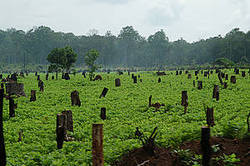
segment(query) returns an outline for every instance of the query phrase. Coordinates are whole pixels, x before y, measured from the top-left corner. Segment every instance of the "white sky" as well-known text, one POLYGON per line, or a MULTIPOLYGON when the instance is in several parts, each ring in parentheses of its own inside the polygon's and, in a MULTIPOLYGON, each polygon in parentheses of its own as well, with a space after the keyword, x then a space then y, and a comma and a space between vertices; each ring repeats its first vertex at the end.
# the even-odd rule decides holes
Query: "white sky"
POLYGON ((97 29, 102 36, 107 30, 111 30, 112 34, 118 35, 123 26, 132 25, 142 36, 147 37, 160 29, 164 30, 171 41, 183 38, 188 41, 194 41, 219 35, 224 35, 232 29, 237 27, 246 32, 250 29, 250 0, 0 0, 0 29, 4 30, 11 28, 21 29, 26 31, 36 26, 46 25, 56 31, 71 32, 77 35, 87 35, 90 29, 97 29))

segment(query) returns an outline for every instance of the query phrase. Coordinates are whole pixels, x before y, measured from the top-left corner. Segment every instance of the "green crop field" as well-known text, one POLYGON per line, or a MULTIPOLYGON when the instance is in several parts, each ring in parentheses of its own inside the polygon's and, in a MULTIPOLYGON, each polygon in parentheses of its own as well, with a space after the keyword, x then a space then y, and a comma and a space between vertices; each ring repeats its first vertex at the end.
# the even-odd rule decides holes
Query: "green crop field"
POLYGON ((248 72, 245 77, 234 74, 232 70, 224 70, 224 72, 229 74, 228 86, 226 90, 221 86, 216 73, 211 74, 209 78, 205 77, 201 74, 198 74, 199 80, 203 82, 203 89, 197 90, 197 81, 194 75, 194 71, 190 71, 193 77, 189 80, 187 74, 175 75, 175 71, 167 71, 165 76, 160 76, 162 81, 158 84, 158 76, 153 72, 145 72, 133 73, 140 76, 136 85, 128 74, 119 75, 116 73, 97 73, 102 76, 103 80, 99 81, 91 81, 80 74, 75 75, 70 75, 71 80, 51 80, 51 73, 47 82, 45 79, 45 74, 40 74, 45 86, 45 92, 39 92, 38 83, 34 74, 30 74, 24 78, 19 78, 18 82, 24 83, 24 87, 27 97, 15 98, 15 102, 18 103, 18 107, 15 111, 16 116, 9 119, 8 100, 4 100, 4 115, 3 113, 4 135, 8 166, 60 165, 91 165, 92 159, 92 123, 100 123, 104 124, 104 153, 105 165, 109 165, 116 160, 123 154, 131 150, 142 146, 141 142, 135 137, 135 131, 137 126, 146 135, 150 135, 155 127, 158 127, 158 134, 156 138, 156 142, 159 146, 176 148, 183 142, 200 138, 201 126, 206 125, 206 121, 205 106, 214 107, 214 113, 215 125, 211 130, 212 136, 219 136, 235 138, 241 138, 247 133, 247 125, 246 121, 250 108, 250 78, 248 72), (65 142, 61 150, 57 150, 56 133, 56 115, 65 110, 72 110, 73 114, 74 128, 74 132, 68 134, 74 137, 75 141, 69 142, 65 142), (82 106, 71 106, 70 93, 75 90, 78 90, 82 106), (181 91, 187 91, 188 97, 188 104, 187 113, 184 115, 184 108, 181 104, 181 91), (157 102, 166 104, 158 110, 152 107, 148 108, 148 99, 151 94, 153 103, 157 102), (219 85, 220 91, 220 97, 219 102, 212 98, 214 84, 219 85), (101 107, 106 107, 107 111, 107 120, 101 120, 100 115, 101 107), (29 101, 31 90, 37 90, 37 99, 34 103, 29 101), (105 98, 99 98, 99 97, 104 87, 109 89, 105 98), (230 75, 236 75, 237 80, 236 84, 230 83, 230 75), (121 78, 121 87, 115 87, 115 78, 121 78), (21 130, 23 134, 23 140, 18 143, 18 134, 21 130), (193 87, 193 79, 196 80, 196 87, 193 87), (138 81, 142 78, 142 82, 138 81))

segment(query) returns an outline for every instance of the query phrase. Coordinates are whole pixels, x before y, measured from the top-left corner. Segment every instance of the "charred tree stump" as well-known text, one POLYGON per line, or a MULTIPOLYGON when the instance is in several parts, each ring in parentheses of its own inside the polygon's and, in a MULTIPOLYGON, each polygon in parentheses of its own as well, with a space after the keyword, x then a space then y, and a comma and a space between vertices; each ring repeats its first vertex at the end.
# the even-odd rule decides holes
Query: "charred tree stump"
POLYGON ((193 80, 193 87, 195 87, 195 80, 193 80))
POLYGON ((79 96, 79 92, 75 90, 76 91, 71 92, 71 104, 72 106, 76 105, 80 107, 81 106, 81 102, 79 96))
POLYGON ((228 74, 225 75, 225 80, 228 80, 228 74))
POLYGON ((224 78, 225 77, 225 73, 221 72, 221 78, 224 78))
POLYGON ((6 156, 5 145, 4 141, 3 126, 3 101, 4 93, 4 89, 0 89, 0 164, 1 166, 5 166, 6 164, 6 156))
POLYGON ((101 112, 100 116, 102 120, 105 120, 106 118, 106 108, 104 107, 101 108, 101 112))
POLYGON ((140 79, 140 82, 142 82, 142 79, 140 79))
POLYGON ((133 79, 133 83, 137 83, 137 76, 134 76, 133 79))
POLYGON ((22 140, 23 135, 22 131, 23 130, 19 131, 18 136, 19 134, 18 141, 19 142, 23 141, 22 140))
POLYGON ((92 161, 92 165, 95 166, 103 166, 104 164, 103 146, 103 124, 93 124, 92 127, 92 157, 93 155, 92 161))
POLYGON ((105 97, 108 91, 108 88, 104 88, 100 96, 99 97, 99 98, 104 97, 105 97))
POLYGON ((66 80, 70 80, 70 78, 69 73, 65 73, 64 76, 65 81, 66 80))
POLYGON ((4 78, 3 77, 2 73, 1 75, 0 73, 0 79, 4 78))
POLYGON ((35 72, 35 76, 37 76, 37 72, 35 72))
POLYGON ((192 78, 191 74, 188 74, 188 79, 191 79, 192 78))
POLYGON ((36 90, 31 90, 31 93, 30 102, 35 101, 36 101, 36 90))
POLYGON ((235 72, 237 74, 239 74, 239 69, 236 69, 235 72))
POLYGON ((52 76, 52 80, 54 80, 54 76, 52 76))
POLYGON ((82 72, 82 74, 84 77, 85 79, 86 77, 86 72, 82 72))
POLYGON ((46 80, 48 80, 49 74, 47 72, 46 76, 46 80))
POLYGON ((198 81, 198 89, 201 90, 202 88, 202 81, 198 81))
POLYGON ((182 91, 182 98, 181 105, 184 106, 184 114, 186 114, 188 103, 188 98, 187 91, 182 91))
POLYGON ((245 77, 246 76, 245 71, 242 71, 242 77, 245 77))
POLYGON ((227 87, 227 82, 224 82, 224 89, 228 88, 227 87))
POLYGON ((39 87, 41 92, 44 92, 44 84, 42 80, 39 80, 38 83, 38 87, 39 87))
POLYGON ((179 71, 179 75, 182 75, 182 71, 179 71))
POLYGON ((200 144, 201 143, 202 159, 202 166, 210 166, 211 152, 211 148, 209 140, 210 138, 210 128, 206 126, 204 126, 200 129, 202 129, 201 134, 201 140, 200 144))
POLYGON ((197 76, 199 72, 200 71, 195 71, 195 76, 197 76))
POLYGON ((178 71, 176 71, 176 75, 178 75, 178 71))
POLYGON ((37 75, 37 79, 39 82, 40 78, 40 75, 37 75))
POLYGON ((70 110, 64 110, 66 111, 62 111, 62 114, 66 116, 66 130, 73 132, 73 122, 72 111, 70 110))
POLYGON ((121 86, 120 79, 118 78, 116 79, 115 80, 115 86, 117 87, 121 86))
POLYGON ((236 83, 236 76, 231 76, 230 82, 234 84, 236 83))
POLYGON ((57 114, 56 132, 57 138, 56 136, 57 146, 58 149, 62 149, 63 145, 64 139, 66 136, 66 115, 62 114, 57 114))
POLYGON ((206 118, 207 124, 210 128, 210 126, 213 127, 215 125, 214 120, 214 108, 208 108, 207 106, 206 114, 206 118))
POLYGON ((17 106, 14 102, 14 100, 11 96, 9 99, 9 117, 12 118, 10 117, 15 117, 15 109, 17 106))
POLYGON ((161 83, 161 78, 158 78, 158 83, 161 83))
POLYGON ((149 100, 149 107, 153 106, 152 105, 152 95, 150 95, 149 100))
POLYGON ((213 98, 216 98, 217 102, 219 99, 219 85, 214 85, 213 94, 213 98))

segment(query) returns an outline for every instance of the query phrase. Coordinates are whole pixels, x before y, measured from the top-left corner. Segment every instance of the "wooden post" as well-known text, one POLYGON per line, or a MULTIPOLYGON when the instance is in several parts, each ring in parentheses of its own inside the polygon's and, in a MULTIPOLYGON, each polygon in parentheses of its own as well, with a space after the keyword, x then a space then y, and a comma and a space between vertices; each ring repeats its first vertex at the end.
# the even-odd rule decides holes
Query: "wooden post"
POLYGON ((31 93, 30 102, 35 101, 36 101, 36 90, 31 90, 31 93))
POLYGON ((1 166, 5 166, 6 164, 6 154, 4 141, 3 126, 3 103, 4 89, 0 89, 0 164, 1 166))
POLYGON ((219 99, 219 85, 214 85, 213 94, 213 98, 216 98, 217 102, 219 99))
POLYGON ((62 114, 66 116, 66 130, 73 132, 73 122, 72 111, 70 110, 64 110, 66 111, 62 111, 62 114))
POLYGON ((234 84, 236 83, 236 76, 231 76, 230 82, 234 84))
POLYGON ((159 76, 158 81, 159 84, 161 82, 161 78, 159 76))
POLYGON ((104 164, 103 147, 103 124, 93 124, 92 127, 92 154, 93 156, 92 161, 92 165, 95 166, 103 166, 104 164))
POLYGON ((105 120, 106 118, 106 108, 104 107, 101 108, 101 112, 100 116, 102 120, 105 120))
POLYGON ((181 105, 184 106, 184 113, 186 114, 188 103, 188 98, 187 91, 182 91, 182 98, 181 105))
POLYGON ((9 117, 15 117, 15 105, 14 101, 12 97, 10 97, 9 100, 9 117))
POLYGON ((203 126, 201 129, 201 140, 200 144, 201 143, 202 159, 202 166, 210 166, 211 152, 211 148, 209 140, 210 138, 210 128, 206 126, 203 126))
POLYGON ((118 78, 116 79, 115 80, 115 86, 117 87, 121 86, 120 79, 118 78))
POLYGON ((213 127, 215 125, 214 120, 214 108, 208 108, 207 106, 206 115, 206 120, 209 127, 212 126, 213 127))
POLYGON ((152 95, 150 95, 149 100, 149 107, 151 107, 152 103, 152 95))
POLYGON ((198 81, 198 89, 201 90, 202 88, 202 81, 198 81))
POLYGON ((104 97, 105 97, 108 91, 108 88, 104 88, 100 96, 99 97, 99 98, 104 97))
POLYGON ((65 136, 66 136, 66 115, 62 114, 57 114, 56 132, 57 138, 56 136, 57 146, 58 149, 62 149, 65 136))

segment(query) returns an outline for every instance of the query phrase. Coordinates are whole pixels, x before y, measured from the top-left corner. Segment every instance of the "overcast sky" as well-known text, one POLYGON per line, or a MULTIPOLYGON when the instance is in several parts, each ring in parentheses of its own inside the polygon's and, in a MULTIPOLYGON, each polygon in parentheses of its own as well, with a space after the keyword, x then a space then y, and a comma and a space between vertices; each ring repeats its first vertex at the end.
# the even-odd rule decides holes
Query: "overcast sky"
POLYGON ((219 35, 224 35, 234 28, 238 27, 245 32, 250 30, 250 0, 0 0, 0 29, 5 30, 9 28, 21 29, 26 31, 35 26, 45 25, 56 31, 71 32, 77 35, 87 35, 90 29, 97 29, 102 36, 109 29, 113 34, 118 35, 123 26, 132 25, 142 36, 147 37, 160 29, 164 30, 171 41, 183 38, 188 41, 195 41, 206 38, 219 35))

